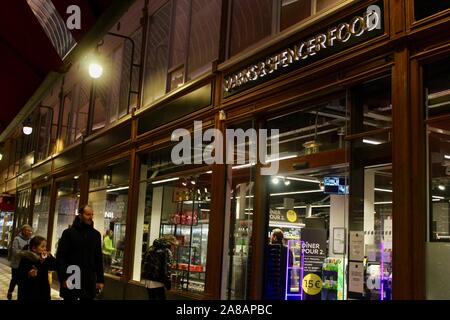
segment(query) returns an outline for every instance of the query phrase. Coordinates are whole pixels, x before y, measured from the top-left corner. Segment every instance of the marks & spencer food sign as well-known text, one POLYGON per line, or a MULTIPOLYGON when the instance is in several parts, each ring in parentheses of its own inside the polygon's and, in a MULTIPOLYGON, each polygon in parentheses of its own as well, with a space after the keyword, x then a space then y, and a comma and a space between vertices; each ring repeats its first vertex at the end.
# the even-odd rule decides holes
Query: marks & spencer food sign
POLYGON ((381 1, 376 5, 372 5, 368 7, 362 12, 346 19, 327 28, 323 32, 301 40, 284 49, 241 70, 225 77, 224 83, 225 97, 247 88, 266 79, 272 78, 286 71, 303 66, 338 52, 381 34, 383 34, 383 21, 382 17, 383 5, 381 1))

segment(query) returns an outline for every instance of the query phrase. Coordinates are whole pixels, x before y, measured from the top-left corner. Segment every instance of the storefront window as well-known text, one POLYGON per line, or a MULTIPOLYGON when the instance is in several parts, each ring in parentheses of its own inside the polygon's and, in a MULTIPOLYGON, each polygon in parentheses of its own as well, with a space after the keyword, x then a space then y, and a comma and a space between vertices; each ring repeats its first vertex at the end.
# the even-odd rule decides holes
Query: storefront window
POLYGON ((450 165, 450 127, 447 120, 431 122, 428 128, 429 169, 430 178, 429 191, 430 215, 430 241, 450 242, 450 209, 449 205, 450 195, 447 190, 450 188, 450 178, 447 173, 450 169, 448 169, 450 165))
POLYGON ((74 102, 79 102, 72 106, 72 127, 75 131, 71 141, 71 143, 81 140, 86 133, 88 121, 89 108, 90 90, 90 82, 84 81, 86 82, 81 82, 76 86, 77 90, 75 91, 77 95, 73 101, 74 102))
POLYGON ((171 148, 166 148, 141 156, 141 177, 138 211, 137 233, 136 244, 135 262, 134 266, 133 279, 138 281, 145 280, 141 275, 142 258, 154 241, 164 235, 174 235, 179 242, 174 252, 174 261, 172 265, 172 290, 179 291, 204 292, 205 288, 206 263, 207 259, 207 246, 209 231, 209 217, 212 213, 210 208, 211 198, 211 184, 212 172, 207 168, 196 170, 189 173, 182 172, 184 166, 176 166, 171 161, 171 148))
MULTIPOLYGON (((229 165, 228 174, 232 174, 227 180, 227 186, 226 201, 230 201, 230 204, 226 206, 230 211, 225 214, 230 219, 225 223, 229 225, 229 238, 225 240, 225 246, 228 251, 227 270, 223 270, 227 277, 227 282, 226 299, 235 300, 244 300, 249 298, 249 293, 252 246, 252 231, 254 211, 255 181, 255 177, 256 167, 251 165, 248 155, 249 146, 249 142, 247 139, 243 145, 246 151, 245 160, 245 164, 241 164, 229 165)), ((241 129, 245 131, 249 129, 253 129, 255 125, 254 121, 246 121, 246 122, 230 126, 229 129, 241 129)), ((242 146, 236 141, 234 152, 235 164, 242 146)))
POLYGON ((13 232, 12 233, 13 227, 14 203, 14 197, 1 197, 0 208, 0 250, 5 250, 9 248, 9 245, 12 240, 13 232))
POLYGON ((348 265, 349 281, 348 285, 349 299, 392 300, 392 265, 393 233, 392 227, 393 211, 392 156, 391 134, 390 134, 392 107, 391 102, 390 77, 385 77, 370 81, 351 89, 352 103, 352 117, 351 122, 352 134, 365 132, 365 136, 358 135, 356 139, 351 139, 350 182, 349 226, 348 265))
POLYGON ((218 59, 219 49, 220 30, 221 18, 221 12, 222 0, 192 0, 191 23, 188 64, 188 79, 193 79, 200 75, 206 71, 211 69, 211 63, 218 59))
POLYGON ((450 59, 446 59, 426 66, 425 71, 425 84, 426 104, 428 123, 428 143, 430 180, 429 191, 430 215, 430 241, 450 241, 450 216, 448 210, 448 200, 450 200, 450 195, 447 190, 450 186, 450 179, 447 174, 450 158, 450 145, 449 141, 450 131, 450 127, 447 119, 432 118, 450 114, 450 59))
POLYGON ((353 134, 389 128, 392 126, 392 115, 391 92, 391 82, 389 77, 385 77, 370 81, 352 89, 352 106, 351 133, 353 134))
POLYGON ((264 295, 265 299, 284 300, 342 300, 346 298, 346 282, 345 273, 347 262, 345 238, 348 233, 348 198, 349 188, 347 159, 344 151, 346 144, 344 140, 349 123, 345 93, 333 99, 311 105, 300 106, 304 110, 291 113, 287 112, 282 115, 268 119, 267 128, 279 130, 280 160, 280 171, 275 175, 269 176, 264 179, 267 186, 268 216, 265 277, 264 282, 264 295))
POLYGON ((170 31, 171 13, 171 2, 167 2, 152 18, 149 28, 147 43, 148 52, 145 64, 145 76, 144 99, 144 105, 148 105, 155 100, 163 96, 166 92, 166 83, 167 75, 170 31))
POLYGON ((229 56, 232 56, 240 52, 251 45, 254 44, 268 36, 271 35, 271 27, 273 4, 273 0, 249 0, 243 1, 237 0, 233 0, 231 12, 230 49, 229 56))
POLYGON ((237 0, 233 0, 231 6, 230 44, 228 57, 231 57, 266 38, 274 35, 290 27, 343 2, 343 0, 249 0, 243 1, 237 0))
POLYGON ((303 106, 303 110, 268 118, 267 127, 271 129, 279 129, 280 159, 280 170, 278 174, 263 178, 267 186, 268 216, 264 297, 268 299, 287 300, 333 300, 356 299, 388 300, 392 299, 392 206, 393 200, 390 133, 388 129, 390 122, 379 124, 383 130, 364 129, 371 112, 366 106, 390 105, 390 95, 373 96, 391 83, 389 78, 350 89, 347 93, 316 104, 303 106), (350 124, 359 125, 360 130, 368 130, 367 137, 352 137, 349 133, 350 124), (371 84, 376 87, 382 83, 380 90, 369 89, 371 84), (350 118, 350 105, 352 109, 352 115, 355 119, 350 118), (353 97, 352 103, 345 97, 353 97))
POLYGON ((446 115, 450 113, 450 59, 445 59, 445 60, 427 65, 424 70, 425 81, 426 111, 426 117, 430 118, 441 115, 446 115))
POLYGON ((36 131, 36 137, 37 141, 35 158, 36 156, 36 163, 46 158, 52 150, 51 151, 52 142, 54 142, 54 136, 56 133, 56 125, 58 117, 58 113, 59 109, 58 102, 53 107, 41 106, 38 109, 38 127, 36 131))
POLYGON ((94 221, 95 227, 103 236, 103 248, 104 268, 105 272, 114 275, 119 276, 123 276, 123 269, 125 245, 126 222, 128 202, 128 197, 129 161, 111 165, 103 169, 96 171, 90 173, 89 186, 89 198, 88 203, 92 206, 94 213, 94 221))
POLYGON ((440 12, 450 8, 450 3, 447 1, 434 1, 431 6, 430 3, 426 1, 420 0, 415 0, 414 3, 414 10, 415 20, 420 20, 440 12))
POLYGON ((299 108, 303 108, 303 111, 294 111, 268 120, 268 129, 278 129, 280 133, 279 140, 279 146, 280 158, 291 157, 313 154, 326 151, 344 148, 344 139, 348 122, 348 117, 346 109, 346 100, 345 96, 338 96, 334 99, 309 106, 298 105, 299 108))
MULTIPOLYGON (((349 284, 349 297, 353 298, 373 300, 392 300, 392 257, 393 253, 392 210, 393 205, 392 172, 392 166, 388 165, 365 165, 360 167, 356 164, 352 169, 355 175, 361 171, 363 174, 359 176, 353 176, 351 180, 352 185, 350 225, 349 252, 349 276, 358 275, 362 267, 364 271, 363 285, 352 279, 349 284), (362 255, 358 256, 357 251, 362 244, 364 249, 364 256, 361 260, 362 255)), ((376 150, 370 151, 374 146, 367 146, 366 152, 377 152, 376 150)), ((358 152, 364 152, 360 148, 358 152)))
POLYGON ((33 216, 32 227, 35 235, 38 235, 47 238, 48 224, 50 200, 51 195, 50 192, 51 186, 45 186, 47 187, 40 188, 36 190, 34 201, 33 216))
POLYGON ((424 82, 427 136, 428 164, 428 224, 428 238, 426 244, 426 294, 428 299, 448 299, 450 292, 450 280, 446 275, 450 265, 448 257, 450 251, 447 242, 450 242, 450 209, 449 205, 450 197, 450 126, 448 118, 450 114, 450 60, 449 58, 424 66, 424 82))
POLYGON ((29 224, 29 211, 31 200, 31 189, 26 189, 18 192, 17 197, 17 201, 16 208, 14 214, 14 231, 17 232, 23 224, 29 224))
POLYGON ((283 30, 311 16, 313 7, 312 6, 311 0, 281 0, 281 12, 280 25, 280 29, 283 30))
POLYGON ((56 203, 55 207, 52 243, 52 248, 51 252, 56 253, 58 242, 64 230, 71 226, 76 216, 79 205, 80 192, 79 187, 79 182, 78 177, 70 179, 58 183, 56 203))

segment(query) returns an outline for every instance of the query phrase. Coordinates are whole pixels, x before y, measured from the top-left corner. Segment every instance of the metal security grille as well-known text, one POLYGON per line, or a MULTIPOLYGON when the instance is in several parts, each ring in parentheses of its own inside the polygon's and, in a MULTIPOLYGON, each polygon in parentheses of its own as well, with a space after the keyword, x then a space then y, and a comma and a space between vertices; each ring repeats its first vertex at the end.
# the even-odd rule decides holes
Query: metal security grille
POLYGON ((50 40, 61 59, 64 59, 69 52, 75 47, 77 43, 68 30, 63 20, 58 13, 52 2, 49 0, 27 0, 28 4, 50 40))

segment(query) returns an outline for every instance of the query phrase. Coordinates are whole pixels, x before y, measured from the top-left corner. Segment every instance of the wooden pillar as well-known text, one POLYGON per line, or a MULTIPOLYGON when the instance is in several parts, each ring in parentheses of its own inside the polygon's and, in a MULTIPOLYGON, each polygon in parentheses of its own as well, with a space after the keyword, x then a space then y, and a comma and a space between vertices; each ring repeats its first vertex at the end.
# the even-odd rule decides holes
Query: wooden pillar
MULTIPOLYGON (((266 237, 268 213, 266 214, 268 206, 268 197, 266 197, 267 189, 266 177, 261 175, 261 161, 258 161, 255 179, 254 208, 252 231, 251 246, 252 250, 251 255, 251 268, 250 291, 250 299, 255 300, 262 300, 264 287, 263 288, 265 257, 266 237)), ((263 128, 264 124, 259 120, 257 127, 259 129, 263 128)))
MULTIPOLYGON (((410 89, 408 84, 410 79, 409 58, 409 52, 407 48, 400 48, 394 53, 395 65, 393 68, 392 81, 392 87, 393 141, 393 234, 393 299, 412 299, 414 296, 414 265, 413 252, 419 249, 414 247, 413 242, 414 221, 413 218, 413 199, 414 197, 412 185, 413 175, 411 162, 412 148, 412 141, 411 136, 412 128, 411 124, 410 89)), ((421 187, 425 188, 425 184, 421 187)))
POLYGON ((427 185, 428 187, 426 160, 427 156, 426 143, 426 132, 424 122, 424 99, 420 74, 420 67, 417 60, 412 60, 410 64, 410 88, 411 132, 411 165, 411 188, 412 206, 411 217, 413 241, 412 263, 413 283, 412 299, 426 299, 425 280, 425 251, 427 220, 427 185))
MULTIPOLYGON (((206 268, 207 272, 206 276, 205 293, 208 299, 220 299, 222 283, 222 269, 224 241, 225 209, 225 201, 227 200, 224 196, 226 192, 226 164, 213 164, 213 170, 211 190, 212 199, 209 223, 207 258, 206 268)), ((215 115, 215 128, 223 132, 225 131, 225 127, 223 121, 220 120, 218 114, 215 115)))
POLYGON ((134 249, 136 236, 143 236, 136 230, 137 224, 137 211, 139 192, 139 160, 134 147, 131 151, 130 159, 129 178, 128 201, 126 223, 125 246, 125 253, 123 265, 123 271, 122 280, 129 281, 132 277, 132 272, 134 264, 134 249))

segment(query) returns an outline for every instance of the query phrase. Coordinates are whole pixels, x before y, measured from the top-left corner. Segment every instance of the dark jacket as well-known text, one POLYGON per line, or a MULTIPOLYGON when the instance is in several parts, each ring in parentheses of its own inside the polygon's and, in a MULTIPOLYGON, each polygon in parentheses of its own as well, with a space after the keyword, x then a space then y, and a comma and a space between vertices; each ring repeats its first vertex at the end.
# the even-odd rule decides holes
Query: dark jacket
POLYGON ((265 299, 274 300, 285 300, 286 281, 286 277, 287 257, 288 251, 287 247, 282 244, 269 244, 267 250, 267 271, 265 279, 265 299))
POLYGON ((23 250, 20 254, 21 257, 18 270, 18 300, 51 300, 50 289, 48 274, 49 271, 58 269, 56 259, 52 256, 48 256, 45 260, 41 261, 39 255, 31 251, 23 250), (28 273, 34 266, 38 271, 36 277, 29 277, 28 273))
POLYGON ((77 215, 71 227, 64 231, 59 241, 56 257, 59 265, 58 276, 61 286, 59 295, 65 299, 94 299, 96 295, 96 283, 104 283, 102 247, 101 242, 101 234, 91 225, 83 224, 77 215), (68 273, 67 268, 72 265, 80 268, 81 274, 80 289, 74 288, 72 289, 64 288, 62 284, 74 273, 68 273))
POLYGON ((156 239, 145 255, 144 260, 143 272, 142 276, 146 279, 163 283, 166 288, 169 289, 171 288, 171 267, 173 259, 172 254, 170 250, 170 243, 163 239, 156 239))

